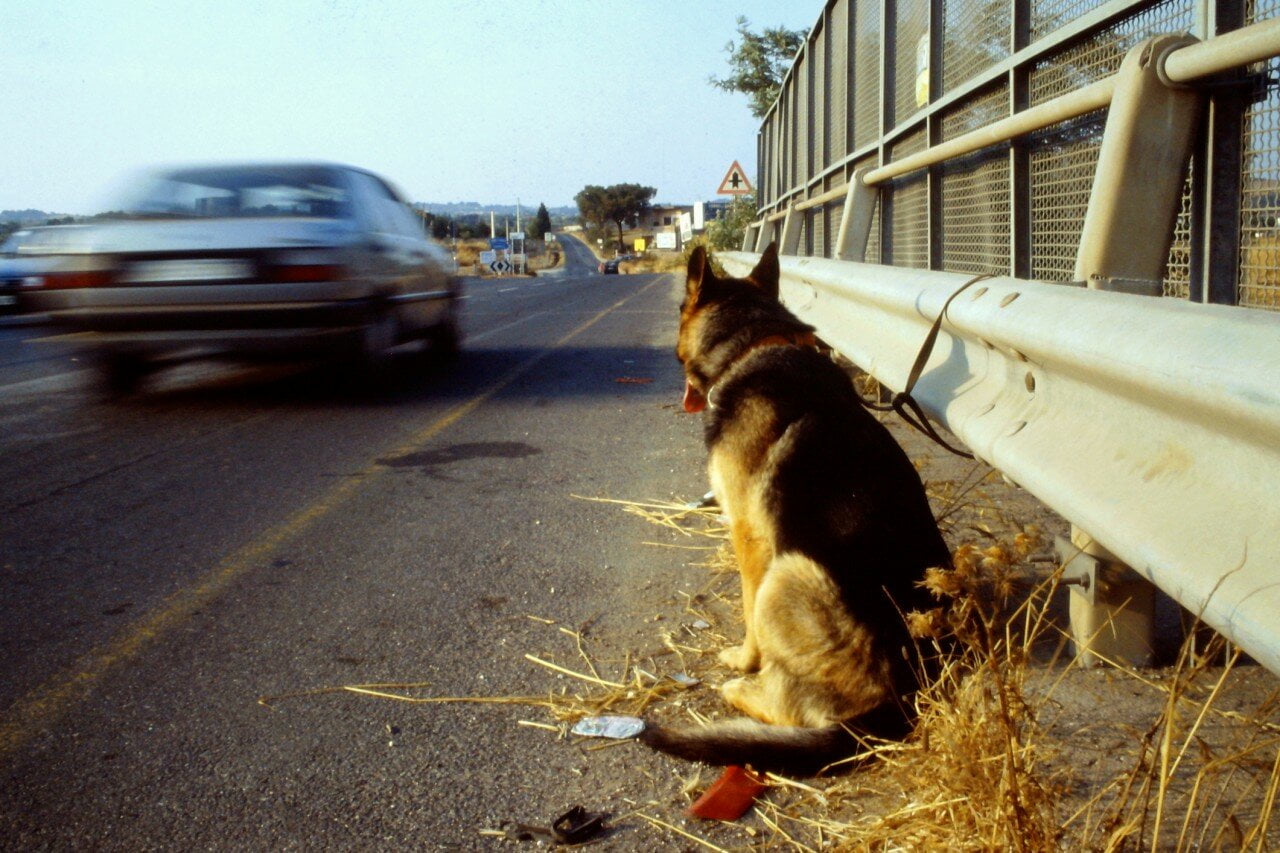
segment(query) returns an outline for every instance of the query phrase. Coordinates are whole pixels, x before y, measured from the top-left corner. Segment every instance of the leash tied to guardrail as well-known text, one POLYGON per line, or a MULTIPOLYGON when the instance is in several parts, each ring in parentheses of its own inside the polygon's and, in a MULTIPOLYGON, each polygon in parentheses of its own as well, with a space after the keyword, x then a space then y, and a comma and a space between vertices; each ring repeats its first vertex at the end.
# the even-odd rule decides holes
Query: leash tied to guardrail
POLYGON ((967 281, 948 297, 926 337, 911 369, 904 390, 894 394, 889 403, 885 404, 870 401, 858 394, 864 406, 875 411, 895 411, 908 423, 945 449, 958 456, 969 459, 974 458, 972 454, 954 447, 940 436, 930 422, 923 409, 911 394, 931 354, 950 304, 964 291, 976 282, 995 277, 991 274, 981 274, 967 281))

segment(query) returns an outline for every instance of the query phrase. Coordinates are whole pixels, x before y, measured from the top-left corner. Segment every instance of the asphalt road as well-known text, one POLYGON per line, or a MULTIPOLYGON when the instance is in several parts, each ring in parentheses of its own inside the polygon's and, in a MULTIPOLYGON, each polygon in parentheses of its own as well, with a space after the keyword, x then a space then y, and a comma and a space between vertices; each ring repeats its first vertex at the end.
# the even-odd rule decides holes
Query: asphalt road
POLYGON ((672 352, 679 285, 673 276, 597 276, 571 252, 571 266, 557 277, 469 281, 464 354, 452 364, 406 355, 390 388, 372 393, 329 369, 195 365, 174 369, 134 399, 95 403, 88 370, 40 327, 0 327, 0 768, 0 847, 7 849, 339 849, 488 848, 502 843, 479 833, 509 820, 544 824, 574 804, 615 816, 607 848, 649 850, 690 843, 624 814, 643 808, 669 822, 681 822, 681 777, 692 769, 631 744, 595 752, 528 723, 552 723, 545 710, 501 703, 410 704, 324 689, 362 683, 430 682, 418 695, 497 698, 546 694, 576 683, 526 659, 527 653, 583 669, 585 664, 562 627, 584 628, 591 655, 616 676, 632 649, 653 644, 652 617, 679 618, 680 592, 703 584, 679 550, 643 546, 663 533, 610 505, 579 500, 575 495, 645 500, 697 497, 705 488, 699 422, 680 411, 681 377, 672 352), (301 693, 263 705, 258 698, 301 693))

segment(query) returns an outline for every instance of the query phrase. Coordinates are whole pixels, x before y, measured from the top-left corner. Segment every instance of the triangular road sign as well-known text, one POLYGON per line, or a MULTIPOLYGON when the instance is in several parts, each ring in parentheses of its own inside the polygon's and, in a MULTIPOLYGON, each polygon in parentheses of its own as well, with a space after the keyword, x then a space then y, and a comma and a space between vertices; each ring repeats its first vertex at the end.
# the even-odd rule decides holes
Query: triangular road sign
POLYGON ((717 194, 742 195, 753 192, 753 188, 739 162, 735 160, 720 184, 717 194))

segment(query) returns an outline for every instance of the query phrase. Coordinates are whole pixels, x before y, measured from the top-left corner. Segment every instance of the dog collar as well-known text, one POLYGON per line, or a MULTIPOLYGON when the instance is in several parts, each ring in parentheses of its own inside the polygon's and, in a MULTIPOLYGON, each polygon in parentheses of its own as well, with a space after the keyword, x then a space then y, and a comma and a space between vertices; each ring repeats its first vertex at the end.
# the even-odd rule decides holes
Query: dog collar
MULTIPOLYGON (((817 337, 811 332, 798 332, 791 334, 775 334, 760 339, 754 342, 729 364, 725 372, 749 353, 757 349, 770 346, 817 347, 817 337)), ((683 406, 686 412, 697 413, 709 408, 713 410, 717 408, 713 395, 719 383, 713 383, 704 395, 697 392, 687 380, 683 402, 683 406)))

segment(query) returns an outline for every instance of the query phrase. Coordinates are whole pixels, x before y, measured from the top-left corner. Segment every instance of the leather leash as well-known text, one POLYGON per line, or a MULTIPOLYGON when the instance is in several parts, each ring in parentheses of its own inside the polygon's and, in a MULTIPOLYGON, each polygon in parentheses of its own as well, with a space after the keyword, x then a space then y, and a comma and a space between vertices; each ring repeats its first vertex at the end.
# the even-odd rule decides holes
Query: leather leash
POLYGON ((907 422, 946 450, 962 458, 973 459, 973 454, 956 448, 943 439, 935 430, 921 407, 911 394, 931 354, 947 311, 952 301, 970 286, 981 280, 993 278, 994 274, 981 274, 967 281, 949 296, 929 331, 910 371, 906 385, 901 392, 895 393, 888 404, 875 403, 868 400, 855 390, 864 406, 875 411, 895 411, 907 422))

